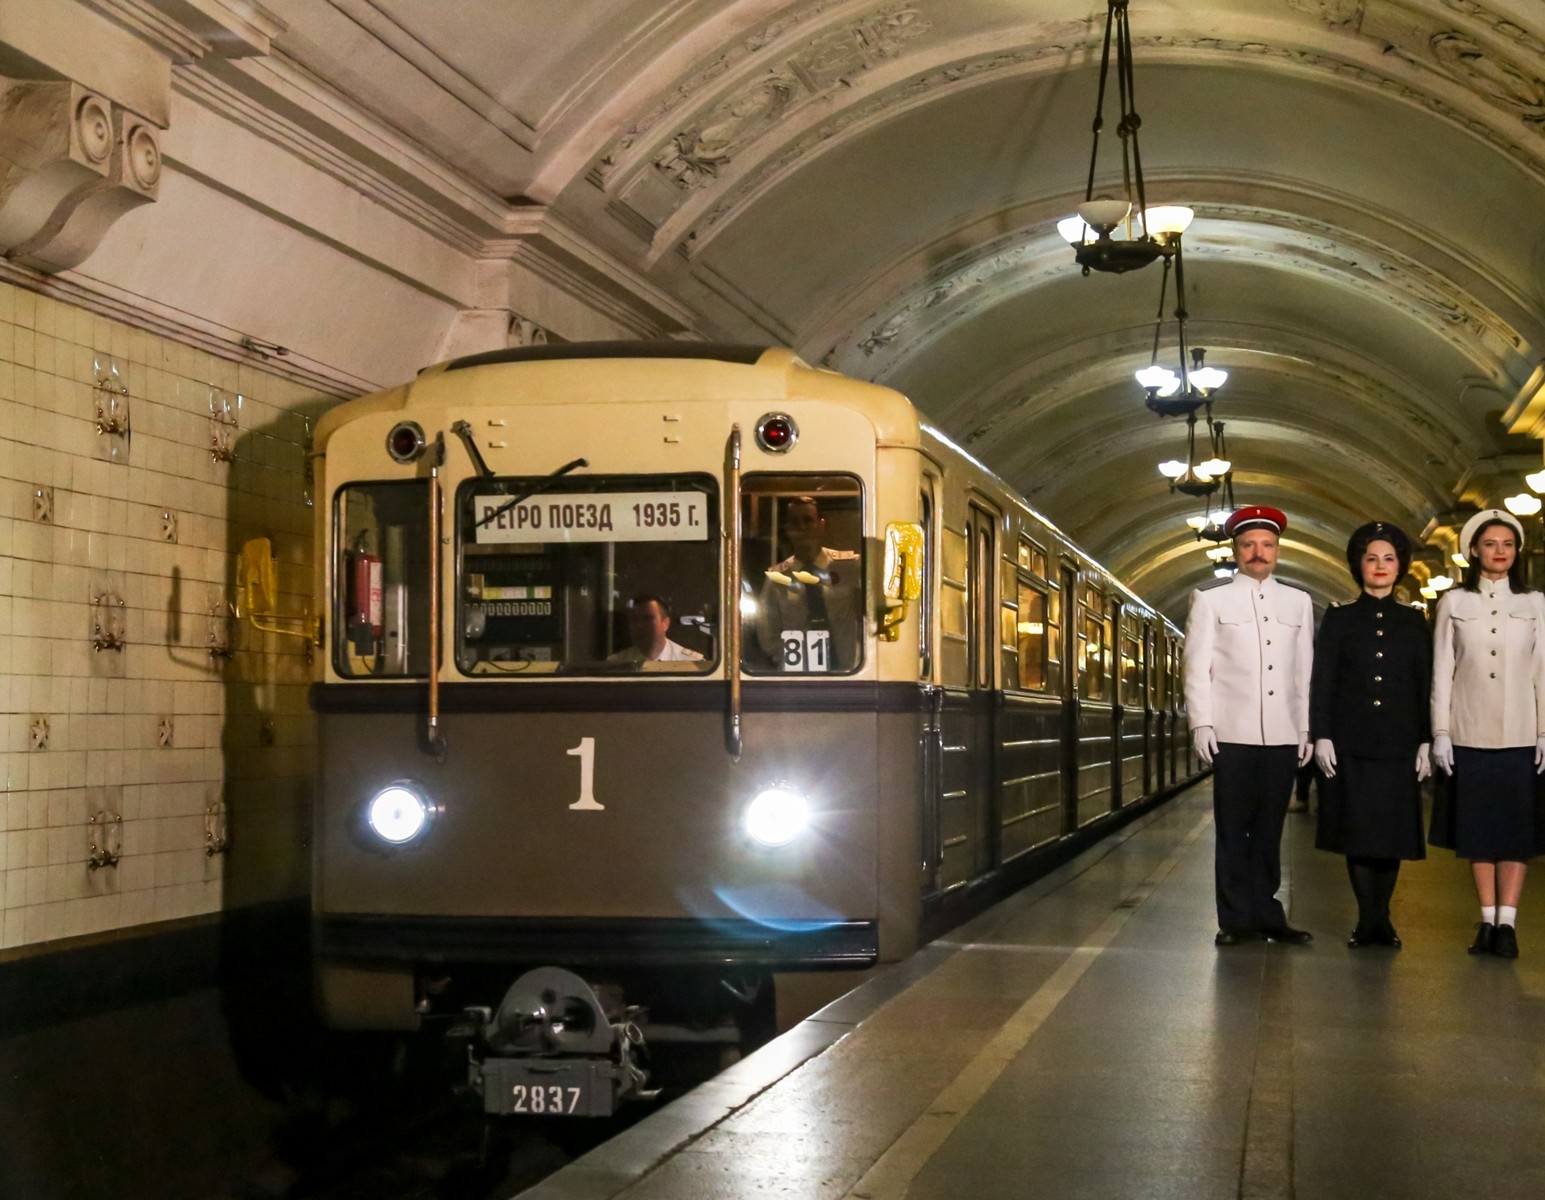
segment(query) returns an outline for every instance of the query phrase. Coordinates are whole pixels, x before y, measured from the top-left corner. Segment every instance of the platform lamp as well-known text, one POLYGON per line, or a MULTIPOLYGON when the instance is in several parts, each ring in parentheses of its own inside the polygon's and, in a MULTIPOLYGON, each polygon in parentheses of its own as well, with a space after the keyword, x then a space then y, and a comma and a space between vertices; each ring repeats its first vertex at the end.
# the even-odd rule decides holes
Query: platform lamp
POLYGON ((1059 233, 1074 247, 1076 260, 1086 276, 1092 270, 1118 274, 1138 269, 1172 252, 1174 239, 1191 219, 1191 211, 1177 206, 1147 207, 1138 136, 1141 122, 1135 107, 1132 48, 1127 0, 1109 0, 1100 68, 1090 163, 1084 199, 1076 214, 1058 222, 1059 233), (1115 46, 1120 117, 1115 131, 1121 142, 1122 196, 1094 193, 1100 138, 1104 127, 1103 108, 1110 71, 1112 42, 1115 46))

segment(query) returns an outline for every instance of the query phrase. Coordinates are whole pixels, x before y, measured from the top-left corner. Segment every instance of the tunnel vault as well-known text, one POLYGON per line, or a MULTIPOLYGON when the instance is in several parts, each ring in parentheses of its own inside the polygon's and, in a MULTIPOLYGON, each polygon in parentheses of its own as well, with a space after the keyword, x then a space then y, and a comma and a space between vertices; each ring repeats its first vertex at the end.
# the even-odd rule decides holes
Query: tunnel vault
MULTIPOLYGON (((1104 5, 1056 0, 588 0, 512 6, 492 0, 61 0, 8 7, 0 22, 3 278, 341 396, 400 381, 434 358, 544 340, 657 336, 785 343, 813 362, 894 386, 1172 615, 1208 568, 1182 521, 1198 504, 1170 493, 1153 466, 1182 433, 1145 411, 1131 373, 1151 352, 1159 270, 1082 279, 1054 226, 1082 198, 1104 5)), ((1285 569, 1327 601, 1348 592, 1339 552, 1349 528, 1377 516, 1427 534, 1433 548, 1418 574, 1440 568, 1456 514, 1520 490, 1545 425, 1545 9, 1530 0, 1138 0, 1131 12, 1148 197, 1196 209, 1186 245, 1192 340, 1232 376, 1215 409, 1227 427, 1238 499, 1282 505, 1294 520, 1285 569)))

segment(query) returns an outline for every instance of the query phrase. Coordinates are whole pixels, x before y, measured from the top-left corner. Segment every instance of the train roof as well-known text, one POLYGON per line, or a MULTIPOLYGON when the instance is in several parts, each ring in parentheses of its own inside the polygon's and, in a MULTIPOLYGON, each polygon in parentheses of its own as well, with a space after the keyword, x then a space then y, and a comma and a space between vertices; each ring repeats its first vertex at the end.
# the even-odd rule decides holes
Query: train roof
POLYGON ((1122 582, 1119 577, 1091 555, 1075 540, 1038 510, 1034 508, 994 471, 935 427, 925 422, 921 427, 924 434, 948 448, 998 484, 1004 494, 1022 511, 1035 519, 1077 556, 1083 565, 1100 573, 1121 594, 1161 621, 1176 634, 1180 632, 1179 628, 1145 599, 1122 582))
POLYGON ((314 433, 314 447, 322 453, 331 434, 344 424, 372 413, 409 411, 416 408, 633 401, 648 403, 702 400, 755 401, 774 405, 798 398, 822 400, 862 411, 874 426, 881 444, 916 445, 920 436, 918 414, 909 401, 894 390, 810 365, 787 348, 666 341, 563 343, 486 352, 427 366, 413 382, 346 402, 322 415, 314 433), (516 391, 509 385, 515 377, 531 385, 516 391))

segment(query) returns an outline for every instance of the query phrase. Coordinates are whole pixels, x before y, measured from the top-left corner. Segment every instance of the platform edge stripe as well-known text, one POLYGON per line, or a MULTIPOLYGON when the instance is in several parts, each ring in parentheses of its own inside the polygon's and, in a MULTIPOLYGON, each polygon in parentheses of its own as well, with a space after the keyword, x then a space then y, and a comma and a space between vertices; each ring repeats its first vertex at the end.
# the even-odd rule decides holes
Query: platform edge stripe
POLYGON ((997 1034, 845 1194, 842 1200, 902 1200, 914 1179, 1110 943, 1128 920, 1180 862, 1213 821, 1211 812, 1205 814, 1156 869, 1120 903, 1083 944, 1076 948, 1050 978, 1011 1016, 997 1034))

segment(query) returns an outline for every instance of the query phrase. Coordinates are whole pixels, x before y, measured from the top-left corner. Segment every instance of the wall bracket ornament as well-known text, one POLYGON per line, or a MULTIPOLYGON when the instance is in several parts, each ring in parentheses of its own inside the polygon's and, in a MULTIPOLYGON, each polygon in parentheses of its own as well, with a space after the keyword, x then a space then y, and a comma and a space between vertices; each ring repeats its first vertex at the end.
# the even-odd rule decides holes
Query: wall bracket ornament
POLYGON ((98 247, 112 225, 126 213, 158 198, 161 169, 160 131, 146 120, 71 81, 0 78, 0 214, 0 255, 44 273, 55 273, 80 264, 98 247))

